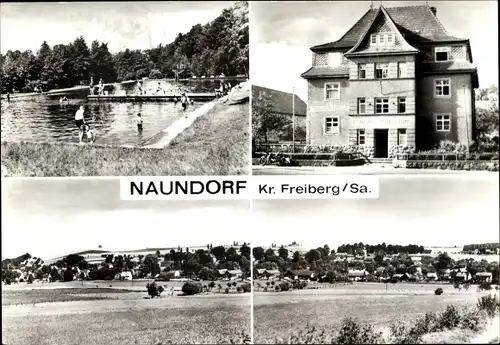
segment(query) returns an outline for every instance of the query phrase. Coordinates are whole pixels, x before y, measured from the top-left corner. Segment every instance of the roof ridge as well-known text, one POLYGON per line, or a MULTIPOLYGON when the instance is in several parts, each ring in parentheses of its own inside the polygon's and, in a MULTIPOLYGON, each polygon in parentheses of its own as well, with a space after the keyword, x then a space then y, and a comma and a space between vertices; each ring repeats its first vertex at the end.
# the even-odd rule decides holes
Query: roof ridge
MULTIPOLYGON (((330 43, 332 43, 337 42, 342 40, 359 22, 370 12, 374 11, 378 11, 374 9, 372 9, 371 8, 367 10, 364 15, 359 18, 358 21, 357 21, 345 32, 343 36, 342 36, 338 39, 330 43)), ((322 45, 317 45, 317 46, 321 46, 322 45)), ((327 42, 326 44, 328 44, 327 42)), ((325 44, 321 44, 323 45, 325 44)))
POLYGON ((436 21, 443 30, 445 34, 450 36, 446 29, 433 12, 428 4, 425 4, 427 5, 423 5, 427 8, 431 15, 436 21))

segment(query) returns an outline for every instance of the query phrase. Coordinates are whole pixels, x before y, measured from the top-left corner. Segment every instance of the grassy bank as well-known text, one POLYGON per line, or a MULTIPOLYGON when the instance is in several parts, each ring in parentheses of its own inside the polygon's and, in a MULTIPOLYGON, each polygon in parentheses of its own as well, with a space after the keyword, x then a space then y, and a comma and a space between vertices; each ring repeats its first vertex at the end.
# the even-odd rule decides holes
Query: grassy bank
MULTIPOLYGON (((293 344, 404 344, 469 343, 478 337, 483 337, 488 334, 492 319, 496 322, 500 306, 499 301, 490 296, 484 296, 478 299, 476 306, 462 306, 448 305, 445 311, 433 313, 427 313, 423 316, 409 321, 394 323, 389 327, 377 327, 363 320, 346 317, 339 323, 330 327, 317 327, 306 323, 303 328, 293 330, 283 337, 275 337, 271 339, 263 339, 256 334, 256 343, 293 344)), ((489 340, 494 340, 495 335, 489 340)))
POLYGON ((68 145, 57 143, 29 143, 1 142, 2 177, 19 176, 136 176, 199 175, 238 175, 247 174, 249 169, 248 149, 250 144, 249 133, 249 103, 230 106, 218 104, 209 112, 195 121, 192 126, 179 135, 169 147, 162 149, 151 149, 68 145))

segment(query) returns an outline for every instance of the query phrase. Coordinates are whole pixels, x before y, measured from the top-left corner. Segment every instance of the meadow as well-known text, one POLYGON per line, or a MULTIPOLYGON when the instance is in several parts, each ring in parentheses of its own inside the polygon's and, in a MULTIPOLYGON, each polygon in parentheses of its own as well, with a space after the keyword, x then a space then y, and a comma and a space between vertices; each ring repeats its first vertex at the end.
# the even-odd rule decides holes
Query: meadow
MULTIPOLYGON (((153 344, 196 343, 247 343, 250 339, 250 294, 228 293, 230 294, 206 293, 194 296, 181 296, 177 290, 173 296, 165 291, 161 298, 149 299, 145 288, 146 282, 135 282, 133 287, 129 282, 89 282, 53 283, 36 286, 22 285, 14 287, 4 287, 2 294, 2 344, 153 344)), ((160 282, 168 287, 180 287, 181 283, 160 282)))
POLYGON ((476 287, 472 287, 467 291, 456 291, 452 286, 445 284, 440 285, 432 284, 409 284, 405 283, 391 284, 369 283, 355 283, 351 285, 343 285, 325 288, 325 284, 317 284, 323 288, 315 289, 296 290, 287 292, 255 292, 253 300, 254 304, 254 337, 255 343, 274 343, 304 329, 329 330, 337 326, 346 318, 350 318, 358 322, 371 325, 382 332, 387 332, 391 325, 407 325, 428 313, 444 312, 449 305, 460 306, 475 306, 478 298, 486 293, 476 292, 476 287), (434 295, 434 290, 439 287, 443 288, 444 292, 441 296, 434 295))
POLYGON ((249 122, 249 102, 237 105, 216 104, 214 108, 199 118, 167 147, 162 149, 115 147, 50 143, 1 142, 2 177, 20 176, 24 177, 97 176, 129 176, 238 175, 248 174, 249 168, 248 150, 250 145, 249 122))

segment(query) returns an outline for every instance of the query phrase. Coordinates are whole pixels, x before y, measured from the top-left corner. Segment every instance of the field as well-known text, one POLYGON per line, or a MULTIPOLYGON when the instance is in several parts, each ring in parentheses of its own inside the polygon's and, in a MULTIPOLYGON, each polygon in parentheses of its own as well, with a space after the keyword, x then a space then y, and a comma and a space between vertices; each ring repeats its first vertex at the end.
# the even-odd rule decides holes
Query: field
POLYGON ((2 343, 7 344, 148 344, 197 343, 242 343, 249 340, 250 332, 250 294, 229 294, 209 293, 193 296, 181 296, 177 290, 172 297, 169 292, 171 287, 180 287, 181 283, 161 282, 167 289, 160 299, 149 299, 145 290, 146 282, 118 282, 78 282, 4 286, 2 290, 2 343))
POLYGON ((485 294, 476 292, 476 287, 472 286, 468 291, 463 290, 459 292, 449 285, 399 283, 395 284, 365 283, 353 283, 355 284, 314 290, 296 290, 288 292, 254 292, 254 337, 255 343, 268 343, 278 338, 286 338, 294 331, 301 329, 308 325, 322 329, 329 329, 341 322, 342 318, 349 317, 361 322, 371 324, 382 330, 393 324, 402 324, 412 321, 428 312, 444 311, 448 305, 468 305, 475 306, 478 297, 485 294), (443 287, 444 293, 440 296, 436 296, 433 292, 437 287, 443 287))
POLYGON ((218 104, 206 114, 195 120, 192 126, 179 135, 170 146, 163 149, 156 149, 70 145, 49 143, 1 142, 2 177, 16 176, 36 177, 45 176, 162 176, 177 175, 238 175, 247 174, 249 170, 249 162, 248 151, 250 143, 249 128, 249 103, 239 105, 230 105, 218 104))

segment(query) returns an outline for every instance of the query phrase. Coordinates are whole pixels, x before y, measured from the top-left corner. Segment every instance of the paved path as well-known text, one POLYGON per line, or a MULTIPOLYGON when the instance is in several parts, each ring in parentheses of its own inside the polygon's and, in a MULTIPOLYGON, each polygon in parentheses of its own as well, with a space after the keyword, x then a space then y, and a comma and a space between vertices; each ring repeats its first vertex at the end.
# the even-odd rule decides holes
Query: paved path
POLYGON ((177 120, 164 130, 152 138, 148 139, 143 146, 145 148, 163 148, 167 146, 181 133, 193 124, 195 120, 199 117, 204 115, 208 112, 215 106, 215 102, 209 102, 197 109, 192 112, 188 112, 185 116, 177 120))

